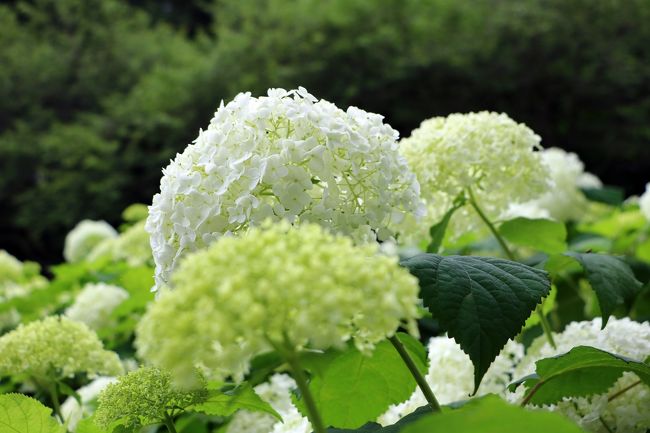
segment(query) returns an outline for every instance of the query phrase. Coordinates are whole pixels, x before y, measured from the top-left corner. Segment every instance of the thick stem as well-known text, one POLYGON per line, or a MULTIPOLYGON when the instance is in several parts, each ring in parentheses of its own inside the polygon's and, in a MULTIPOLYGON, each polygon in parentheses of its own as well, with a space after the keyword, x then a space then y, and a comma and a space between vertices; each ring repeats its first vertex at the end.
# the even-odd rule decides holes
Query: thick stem
MULTIPOLYGON (((479 206, 470 187, 468 189, 469 201, 471 205, 488 228, 498 242, 501 248, 508 258, 513 261, 517 261, 514 253, 509 248, 499 232, 479 206)), ((543 313, 541 307, 537 309, 537 313, 539 316, 544 333, 550 345, 554 348, 557 348, 552 335, 552 331, 549 323, 543 313)))
POLYGON ((425 398, 428 402, 433 412, 440 412, 440 406, 433 392, 426 381, 425 377, 421 373, 397 336, 394 335, 388 338, 399 354, 414 378, 417 384, 421 390, 425 398))
POLYGON ((177 433, 172 417, 171 417, 166 411, 164 415, 165 417, 163 421, 169 432, 170 433, 177 433))
POLYGON ((550 324, 543 311, 542 305, 539 305, 536 310, 536 314, 537 313, 544 332, 546 336, 549 343, 553 349, 556 349, 557 347, 554 341, 550 324))
POLYGON ((305 374, 295 353, 291 353, 286 355, 286 360, 288 363, 305 404, 309 420, 315 433, 327 433, 321 417, 309 388, 305 374))
POLYGON ((56 382, 47 387, 52 401, 54 415, 59 418, 59 420, 63 423, 65 422, 61 413, 59 396, 56 382))
POLYGON ((468 188, 469 201, 471 205, 488 228, 496 239, 504 252, 509 259, 514 261, 515 259, 514 255, 509 248, 495 227, 479 206, 473 194, 472 190, 468 188))

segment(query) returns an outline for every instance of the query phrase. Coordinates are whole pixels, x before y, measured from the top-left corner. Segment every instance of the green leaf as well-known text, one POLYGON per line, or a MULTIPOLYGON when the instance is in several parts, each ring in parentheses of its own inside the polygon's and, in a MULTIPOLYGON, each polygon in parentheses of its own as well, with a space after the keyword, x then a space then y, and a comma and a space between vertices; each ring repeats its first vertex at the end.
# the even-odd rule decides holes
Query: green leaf
POLYGON ((107 433, 107 431, 101 428, 94 423, 94 419, 91 417, 80 420, 77 424, 75 431, 77 433, 107 433))
POLYGON ((567 234, 565 224, 547 219, 531 219, 519 217, 512 220, 507 221, 500 225, 498 230, 501 235, 513 244, 532 248, 536 250, 551 254, 560 253, 567 250, 566 240, 567 234))
POLYGON ((0 431, 4 432, 25 433, 64 433, 65 429, 55 419, 51 417, 52 410, 34 399, 24 395, 11 393, 11 394, 0 395, 0 431))
POLYGON ((361 433, 398 433, 408 424, 412 423, 424 416, 432 413, 431 407, 429 405, 425 405, 416 409, 415 411, 405 416, 394 424, 383 427, 379 424, 375 422, 371 422, 364 425, 357 429, 345 429, 329 428, 326 430, 330 433, 354 433, 352 432, 361 433))
POLYGON ((566 255, 574 258, 581 264, 585 271, 587 279, 595 292, 599 303, 603 318, 602 323, 602 329, 606 326, 609 317, 616 308, 622 305, 630 307, 641 288, 641 283, 637 281, 630 267, 622 260, 613 256, 602 254, 568 252, 566 255))
MULTIPOLYGON (((374 351, 369 356, 363 354, 353 347, 332 357, 322 358, 327 364, 320 367, 319 374, 314 374, 309 386, 325 425, 342 428, 358 428, 368 421, 373 420, 386 411, 391 404, 396 404, 407 400, 415 390, 416 383, 396 350, 389 341, 383 341, 376 346, 374 351)), ((418 341, 405 334, 397 334, 421 372, 426 373, 426 355, 422 346, 418 341)))
POLYGON ((200 412, 208 415, 223 416, 229 416, 241 409, 268 413, 279 420, 282 420, 281 416, 265 401, 260 398, 249 384, 245 383, 233 389, 226 391, 214 391, 205 402, 187 407, 185 411, 200 412))
POLYGON ((633 372, 639 376, 643 382, 650 385, 650 366, 642 362, 636 361, 595 348, 587 346, 579 346, 566 353, 555 357, 542 359, 536 362, 536 375, 526 378, 522 380, 529 392, 523 401, 537 405, 552 404, 560 401, 565 397, 579 397, 604 393, 613 385, 624 372, 629 371, 633 372))
POLYGON ((599 188, 581 188, 582 191, 587 198, 592 201, 611 205, 616 206, 620 205, 623 201, 625 197, 623 189, 617 187, 609 186, 604 186, 599 188))
POLYGON ((442 326, 458 343, 474 364, 475 372, 475 391, 489 367, 507 341, 517 335, 535 307, 550 291, 550 281, 546 272, 516 262, 488 257, 450 256, 445 257, 433 254, 421 254, 400 262, 419 280, 423 302, 440 322, 442 326))
POLYGON ((484 433, 580 433, 584 431, 560 414, 541 411, 530 411, 507 403, 495 395, 489 395, 482 398, 472 400, 458 409, 427 415, 400 430, 403 433, 438 433, 461 432, 484 433))
POLYGON ((449 223, 455 211, 465 206, 466 200, 463 193, 455 199, 452 207, 446 212, 441 220, 430 228, 429 232, 431 237, 431 241, 426 250, 429 253, 438 253, 442 244, 449 223))

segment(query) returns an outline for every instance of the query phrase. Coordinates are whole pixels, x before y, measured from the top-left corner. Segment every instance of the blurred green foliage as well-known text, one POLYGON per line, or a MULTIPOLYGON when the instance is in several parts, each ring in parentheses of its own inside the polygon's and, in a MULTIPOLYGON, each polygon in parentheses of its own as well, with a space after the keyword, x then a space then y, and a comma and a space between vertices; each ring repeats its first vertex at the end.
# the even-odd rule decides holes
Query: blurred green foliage
POLYGON ((640 191, 650 169, 650 3, 645 0, 527 0, 512 2, 496 0, 201 0, 190 1, 32 0, 0 4, 0 232, 0 245, 18 256, 48 262, 58 260, 64 235, 82 218, 105 219, 115 224, 127 203, 151 201, 165 163, 188 144, 207 123, 219 102, 247 89, 258 95, 270 87, 302 87, 341 106, 354 105, 383 114, 405 136, 425 118, 457 111, 495 110, 508 112, 515 120, 526 122, 543 137, 545 146, 559 146, 578 152, 589 168, 609 183, 624 186, 629 194, 640 191))

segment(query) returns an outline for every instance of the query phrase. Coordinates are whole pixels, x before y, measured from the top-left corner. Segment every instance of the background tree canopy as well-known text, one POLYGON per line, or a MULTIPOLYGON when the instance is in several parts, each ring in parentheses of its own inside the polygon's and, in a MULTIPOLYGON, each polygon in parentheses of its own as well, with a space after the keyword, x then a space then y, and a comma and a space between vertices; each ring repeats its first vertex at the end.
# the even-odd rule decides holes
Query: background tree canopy
POLYGON ((258 95, 270 87, 306 87, 315 95, 343 106, 354 105, 382 114, 405 137, 428 116, 487 109, 506 112, 542 136, 544 146, 558 146, 579 153, 587 166, 607 183, 623 186, 628 194, 641 192, 650 171, 650 3, 646 0, 525 0, 514 2, 495 0, 264 0, 126 1, 108 0, 14 0, 0 6, 0 247, 18 256, 47 263, 59 260, 63 236, 82 218, 103 219, 116 224, 123 209, 132 202, 149 203, 157 189, 162 167, 205 127, 220 101, 247 89, 258 95))

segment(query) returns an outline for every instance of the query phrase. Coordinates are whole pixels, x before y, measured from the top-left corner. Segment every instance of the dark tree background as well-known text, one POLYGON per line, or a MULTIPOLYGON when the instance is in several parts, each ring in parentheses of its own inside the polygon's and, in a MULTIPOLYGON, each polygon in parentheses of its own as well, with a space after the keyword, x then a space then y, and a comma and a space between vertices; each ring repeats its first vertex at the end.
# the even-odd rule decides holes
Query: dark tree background
POLYGON ((340 106, 354 105, 383 114, 404 136, 429 116, 486 109, 507 112, 515 119, 526 123, 542 136, 544 146, 559 146, 578 153, 591 171, 597 173, 606 183, 621 186, 630 194, 640 193, 650 177, 650 6, 649 0, 198 0, 35 0, 3 2, 0 6, 0 247, 19 257, 48 263, 60 260, 63 236, 83 217, 117 222, 122 209, 132 202, 149 203, 158 186, 162 166, 196 136, 199 128, 206 125, 221 99, 227 100, 242 90, 261 94, 269 87, 293 88, 300 85, 340 106))

